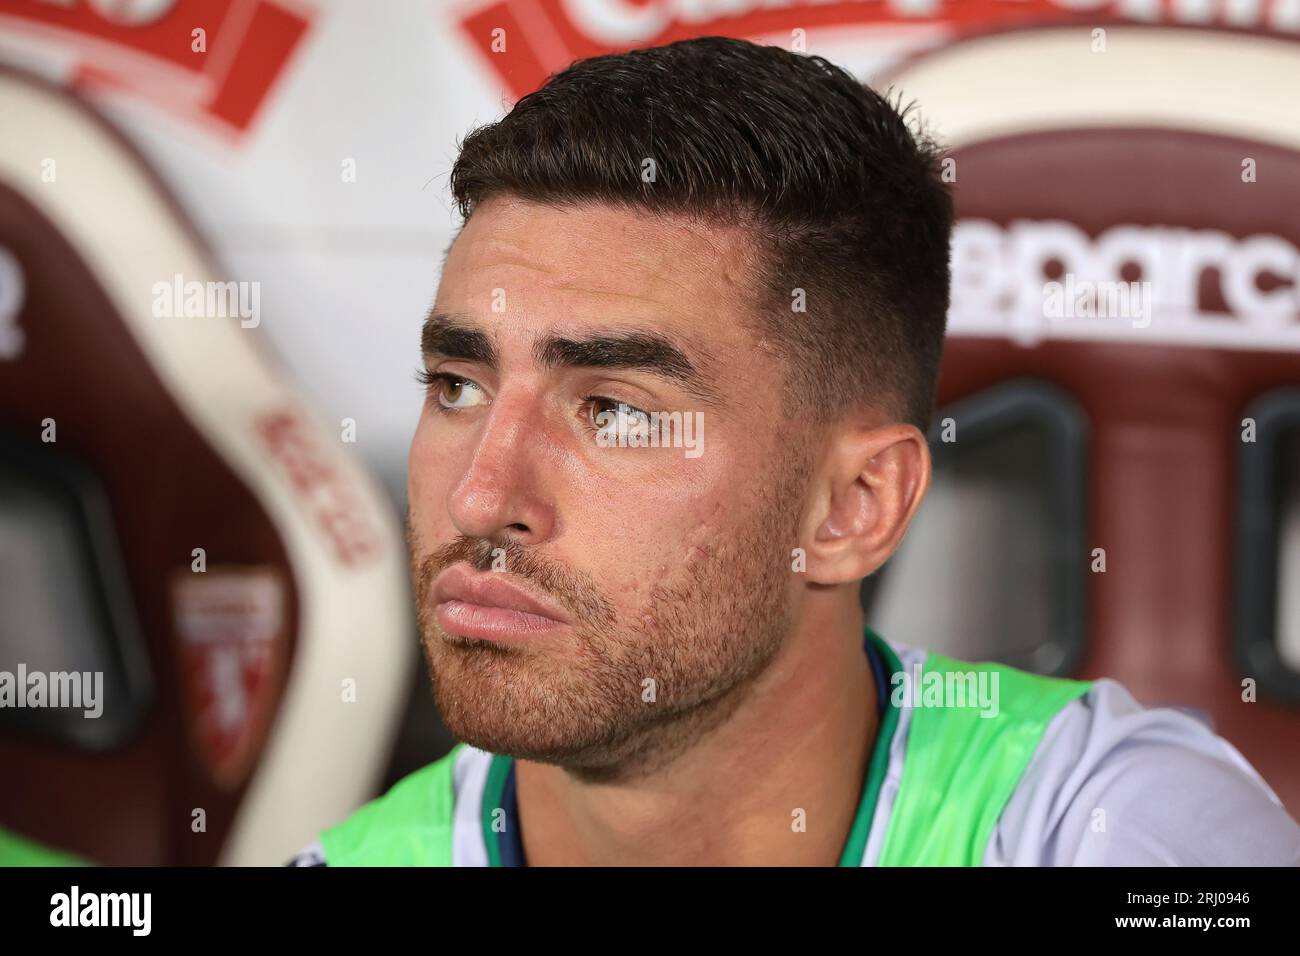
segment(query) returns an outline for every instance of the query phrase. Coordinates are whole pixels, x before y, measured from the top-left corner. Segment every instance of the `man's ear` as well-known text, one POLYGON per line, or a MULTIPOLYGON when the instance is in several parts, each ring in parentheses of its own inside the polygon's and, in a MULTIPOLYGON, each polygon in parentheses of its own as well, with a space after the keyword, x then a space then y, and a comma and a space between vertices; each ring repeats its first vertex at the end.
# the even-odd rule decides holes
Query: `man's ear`
POLYGON ((896 550, 930 483, 931 461, 928 445, 921 431, 911 424, 893 424, 869 429, 848 426, 833 438, 826 461, 819 473, 813 511, 809 514, 806 534, 807 576, 814 583, 830 585, 856 581, 876 571, 896 550))

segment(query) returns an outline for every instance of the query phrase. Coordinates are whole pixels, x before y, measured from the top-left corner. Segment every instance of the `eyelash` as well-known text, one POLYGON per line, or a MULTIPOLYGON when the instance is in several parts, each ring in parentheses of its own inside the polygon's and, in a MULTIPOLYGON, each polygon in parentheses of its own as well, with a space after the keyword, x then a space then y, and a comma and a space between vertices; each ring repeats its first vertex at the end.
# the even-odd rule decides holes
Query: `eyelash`
MULTIPOLYGON (((432 393, 432 389, 439 384, 469 384, 478 387, 476 383, 464 377, 446 373, 434 373, 424 369, 418 369, 415 376, 417 382, 429 392, 430 407, 436 412, 447 415, 457 414, 465 410, 445 407, 432 393)), ((583 407, 597 403, 604 403, 616 410, 621 404, 634 413, 648 417, 648 413, 636 406, 621 400, 595 394, 582 396, 583 407)), ((591 415, 583 416, 583 423, 593 435, 600 430, 594 423, 591 415)))

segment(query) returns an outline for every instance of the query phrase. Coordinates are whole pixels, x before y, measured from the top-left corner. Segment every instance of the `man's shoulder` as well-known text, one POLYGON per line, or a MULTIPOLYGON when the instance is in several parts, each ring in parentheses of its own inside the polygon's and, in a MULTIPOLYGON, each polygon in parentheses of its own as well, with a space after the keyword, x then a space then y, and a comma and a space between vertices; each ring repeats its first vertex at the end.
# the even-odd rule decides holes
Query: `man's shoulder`
POLYGON ((987 841, 979 840, 984 865, 1300 865, 1300 829, 1267 784, 1236 748, 1190 710, 1141 706, 1121 684, 1111 679, 1081 682, 1044 677, 1001 665, 966 663, 932 651, 890 643, 905 676, 893 687, 900 712, 896 787, 914 777, 913 795, 933 789, 930 784, 966 769, 965 785, 947 792, 984 793, 998 815, 987 841), (985 712, 999 720, 977 719, 969 700, 951 706, 949 680, 965 677, 985 712), (1008 744, 1033 738, 1027 761, 1009 769, 1008 744), (993 765, 1008 771, 1006 790, 988 775, 993 765), (990 678, 987 702, 978 676, 1000 677, 997 687, 990 678), (932 707, 925 694, 932 690, 940 707, 932 707))
POLYGON ((986 849, 985 863, 997 865, 1300 865, 1300 829, 1262 778, 1236 748, 1191 712, 1172 708, 1143 708, 1121 684, 1105 678, 1092 683, 1087 692, 1062 709, 1044 734, 986 849))

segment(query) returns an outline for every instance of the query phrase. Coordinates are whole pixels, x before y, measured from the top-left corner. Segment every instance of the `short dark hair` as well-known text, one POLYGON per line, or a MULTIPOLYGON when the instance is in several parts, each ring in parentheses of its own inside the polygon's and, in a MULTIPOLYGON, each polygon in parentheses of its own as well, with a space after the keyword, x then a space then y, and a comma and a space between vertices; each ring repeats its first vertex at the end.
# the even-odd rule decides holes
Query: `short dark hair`
POLYGON ((825 59, 729 38, 710 36, 577 61, 515 104, 506 116, 465 136, 451 175, 452 194, 466 221, 479 203, 496 193, 560 206, 604 203, 658 215, 674 214, 747 226, 760 254, 758 331, 787 351, 786 413, 827 423, 853 407, 873 403, 926 431, 932 416, 949 299, 952 198, 941 174, 941 151, 908 112, 825 59), (795 310, 797 289, 805 290, 806 314, 795 310), (653 182, 642 176, 646 158, 655 160, 653 182))

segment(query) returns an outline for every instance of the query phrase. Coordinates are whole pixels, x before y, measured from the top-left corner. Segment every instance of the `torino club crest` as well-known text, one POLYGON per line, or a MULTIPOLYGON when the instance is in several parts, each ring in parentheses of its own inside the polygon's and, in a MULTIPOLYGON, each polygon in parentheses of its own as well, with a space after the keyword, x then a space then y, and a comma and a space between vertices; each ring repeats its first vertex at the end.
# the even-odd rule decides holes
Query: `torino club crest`
POLYGON ((236 787, 247 774, 269 721, 286 659, 287 641, 284 585, 271 568, 214 567, 203 572, 180 572, 174 582, 174 611, 187 712, 195 747, 210 775, 223 786, 236 787))

